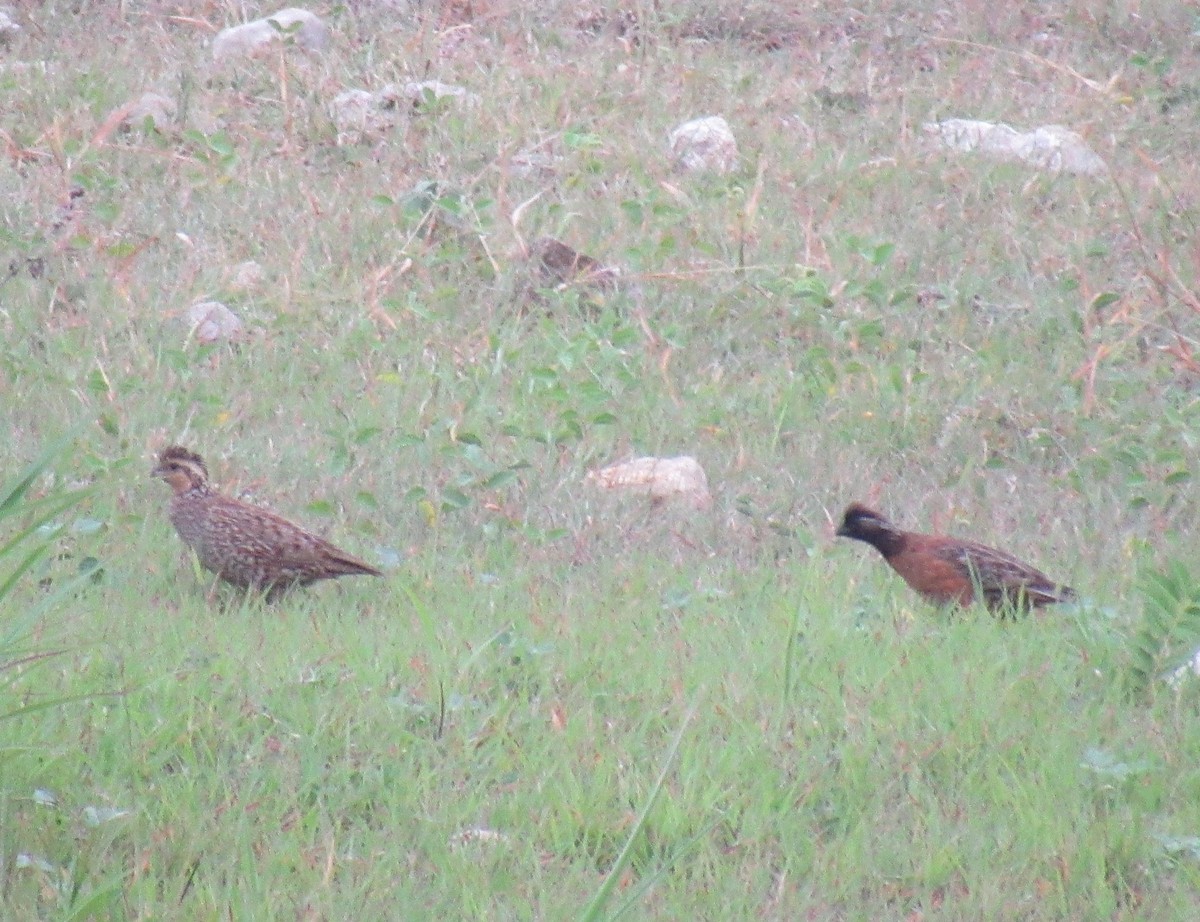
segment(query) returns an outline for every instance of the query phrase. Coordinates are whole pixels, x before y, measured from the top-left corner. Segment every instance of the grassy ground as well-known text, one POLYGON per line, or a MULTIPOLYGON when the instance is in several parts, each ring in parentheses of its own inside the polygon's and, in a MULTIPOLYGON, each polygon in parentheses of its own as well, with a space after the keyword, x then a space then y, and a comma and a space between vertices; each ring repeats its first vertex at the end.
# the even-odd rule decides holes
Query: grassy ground
POLYGON ((407 8, 378 2, 326 6, 335 46, 321 59, 291 54, 214 73, 204 41, 236 17, 233 4, 22 4, 23 33, 0 54, 0 238, 10 275, 0 288, 0 462, 8 480, 64 433, 75 433, 30 497, 90 485, 89 498, 58 518, 49 555, 0 598, 0 912, 5 918, 579 918, 615 866, 618 885, 596 917, 826 919, 1195 919, 1200 899, 1196 692, 1132 694, 1131 663, 1146 606, 1192 600, 1198 376, 1195 223, 1200 85, 1193 10, 1177 3, 956 4, 953 11, 881 1, 780 14, 773 5, 638 4, 633 32, 609 7, 495 2, 407 8), (218 482, 314 527, 390 573, 318 587, 273 606, 207 590, 165 519, 166 488, 146 477, 154 451, 176 440, 204 453, 218 482), (1012 623, 927 608, 866 547, 833 542, 832 523, 851 499, 872 500, 906 526, 963 533, 1013 550, 1081 590, 1083 605, 1012 623), (1108 179, 1074 178, 932 150, 919 125, 946 116, 1074 127, 1111 165, 1108 179), (430 76, 471 89, 480 107, 441 103, 402 119, 386 142, 338 147, 327 105, 340 90, 430 76), (704 512, 595 492, 585 472, 637 453, 699 457, 716 498, 704 512), (529 300, 522 244, 547 233, 625 271, 640 289, 581 306, 572 292, 529 300), (723 114, 741 143, 742 168, 729 178, 679 176, 665 159, 666 135, 686 117, 723 114), (148 88, 179 99, 181 128, 107 132, 107 115, 148 88), (198 345, 181 315, 204 296, 224 299, 250 327, 239 344, 198 345), (104 571, 36 620, 28 616, 91 557, 104 571), (530 148, 554 157, 551 171, 528 176, 513 163, 530 148), (261 286, 236 286, 233 267, 251 259, 264 268, 261 286), (1165 603, 1144 587, 1174 565, 1165 603), (664 767, 666 781, 643 826, 636 824, 664 767))

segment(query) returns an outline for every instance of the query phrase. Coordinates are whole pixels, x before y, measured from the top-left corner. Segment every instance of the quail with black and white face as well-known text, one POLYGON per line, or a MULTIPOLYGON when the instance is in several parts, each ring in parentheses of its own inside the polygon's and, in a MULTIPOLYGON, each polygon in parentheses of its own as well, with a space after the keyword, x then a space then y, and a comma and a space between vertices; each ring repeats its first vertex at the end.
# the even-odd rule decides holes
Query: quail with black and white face
POLYGON ((233 586, 265 592, 270 600, 295 586, 306 586, 316 581, 350 575, 383 576, 379 570, 352 556, 311 532, 269 511, 220 494, 211 488, 205 463, 198 454, 176 445, 163 450, 151 475, 167 482, 173 490, 169 516, 181 539, 194 550, 202 566, 233 586))

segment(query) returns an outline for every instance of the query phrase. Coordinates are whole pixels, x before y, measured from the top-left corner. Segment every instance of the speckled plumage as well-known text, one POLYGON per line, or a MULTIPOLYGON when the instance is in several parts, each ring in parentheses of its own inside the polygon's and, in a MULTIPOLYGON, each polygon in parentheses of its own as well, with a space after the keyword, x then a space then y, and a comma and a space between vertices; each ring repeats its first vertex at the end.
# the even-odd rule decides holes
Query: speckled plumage
POLYGON ((853 503, 846 510, 837 534, 872 544, 911 588, 936 604, 971 605, 978 593, 989 609, 996 611, 1008 608, 1027 608, 1068 601, 1076 596, 1072 589, 1049 579, 1045 574, 1008 553, 975 542, 939 535, 922 534, 901 530, 882 515, 859 503, 853 503))
POLYGON ((346 575, 382 575, 379 570, 351 556, 321 538, 270 511, 219 494, 210 488, 207 469, 200 456, 180 446, 171 446, 162 452, 151 475, 165 480, 174 490, 168 515, 182 540, 194 550, 202 566, 223 580, 238 587, 267 591, 270 599, 292 587, 346 575))

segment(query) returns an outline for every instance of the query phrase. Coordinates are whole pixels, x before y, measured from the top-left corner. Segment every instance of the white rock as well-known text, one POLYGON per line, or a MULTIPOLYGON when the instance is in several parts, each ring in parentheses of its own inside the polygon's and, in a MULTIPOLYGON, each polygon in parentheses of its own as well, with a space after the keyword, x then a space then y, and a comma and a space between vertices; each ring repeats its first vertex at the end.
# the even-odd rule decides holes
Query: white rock
POLYGON ((292 34, 297 45, 309 51, 323 52, 330 47, 330 33, 328 27, 321 18, 306 10, 294 8, 288 8, 264 18, 226 29, 219 33, 213 43, 213 59, 219 64, 231 58, 256 56, 292 34), (271 24, 278 24, 279 30, 271 24))
POLYGON ((397 95, 393 86, 389 85, 379 92, 374 93, 361 89, 350 89, 338 95, 330 104, 330 114, 336 128, 338 145, 356 143, 365 139, 380 137, 396 126, 400 115, 397 103, 397 95))
POLYGON ((489 828, 476 827, 461 830, 453 835, 449 841, 449 847, 453 852, 471 844, 508 844, 511 840, 506 834, 489 828))
POLYGON ((513 155, 510 164, 513 174, 523 178, 533 178, 548 179, 554 176, 562 158, 535 147, 522 150, 513 155))
POLYGON ((241 334, 243 327, 241 319, 222 303, 215 301, 203 301, 192 304, 187 313, 187 321, 196 340, 202 343, 208 343, 235 338, 241 334))
POLYGON ((690 172, 705 172, 728 173, 736 168, 739 155, 736 140, 726 120, 718 115, 693 120, 680 125, 671 133, 669 141, 670 154, 677 168, 690 172))
POLYGON ((1020 132, 1006 124, 966 119, 950 119, 945 121, 925 123, 921 128, 944 148, 961 152, 978 151, 997 160, 1024 162, 1044 171, 1096 176, 1107 174, 1107 166, 1078 133, 1059 125, 1041 126, 1029 132, 1020 132))
POLYGON ((14 40, 21 30, 20 25, 15 22, 10 12, 5 9, 0 9, 0 44, 6 44, 14 40))
POLYGON ((266 274, 264 268, 257 261, 249 260, 239 263, 233 267, 229 285, 232 290, 239 292, 246 292, 260 289, 266 281, 266 274))
POLYGON ((689 455, 669 458, 642 457, 589 472, 585 479, 604 489, 624 489, 649 496, 654 503, 672 497, 679 497, 698 509, 708 508, 712 501, 705 472, 697 460, 689 455))
POLYGON ((429 96, 436 100, 450 98, 467 105, 477 105, 481 98, 463 88, 433 80, 420 82, 410 82, 403 85, 388 84, 375 92, 354 88, 340 94, 330 102, 330 114, 337 130, 338 144, 356 143, 363 140, 382 137, 396 126, 404 112, 420 108, 429 96))
POLYGON ((366 134, 374 125, 375 94, 362 89, 353 88, 337 95, 330 103, 330 114, 338 133, 338 144, 346 143, 356 134, 366 134))
MULTIPOLYGON (((407 82, 401 89, 401 93, 416 106, 423 104, 428 93, 436 100, 447 98, 453 98, 469 105, 474 105, 480 103, 480 97, 464 88, 459 86, 446 84, 436 80, 429 80, 418 82, 407 82)), ((391 88, 387 86, 383 92, 391 88)))
POLYGON ((146 92, 138 99, 122 121, 122 125, 127 128, 137 128, 142 126, 147 117, 151 118, 158 129, 163 130, 174 126, 177 113, 177 104, 173 99, 154 92, 146 92))
POLYGON ((1175 689, 1180 688, 1184 682, 1200 676, 1200 647, 1193 653, 1187 661, 1162 677, 1165 682, 1175 689))
POLYGON ((51 62, 43 60, 41 61, 8 61, 0 62, 0 73, 27 74, 38 74, 44 76, 53 72, 51 62))

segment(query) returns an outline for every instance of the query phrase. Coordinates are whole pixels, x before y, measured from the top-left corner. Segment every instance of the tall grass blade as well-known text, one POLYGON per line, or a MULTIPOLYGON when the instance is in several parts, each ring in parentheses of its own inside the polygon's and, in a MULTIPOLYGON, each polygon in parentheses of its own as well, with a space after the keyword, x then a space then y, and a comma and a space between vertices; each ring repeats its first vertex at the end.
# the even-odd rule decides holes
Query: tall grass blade
POLYGON ((590 903, 579 918, 581 922, 595 922, 599 919, 623 872, 632 858, 634 846, 646 825, 676 758, 685 732, 697 712, 700 695, 698 695, 686 714, 674 738, 658 777, 618 857, 590 903))

